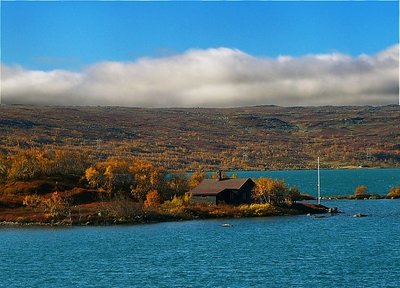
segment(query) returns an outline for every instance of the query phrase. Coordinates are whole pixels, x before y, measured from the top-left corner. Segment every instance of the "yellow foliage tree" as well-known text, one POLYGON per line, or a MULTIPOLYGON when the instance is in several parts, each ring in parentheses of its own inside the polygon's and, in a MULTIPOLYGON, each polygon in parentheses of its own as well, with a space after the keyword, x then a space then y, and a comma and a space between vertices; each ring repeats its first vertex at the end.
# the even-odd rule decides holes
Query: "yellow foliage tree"
POLYGON ((129 166, 127 162, 123 160, 114 159, 110 159, 103 162, 98 162, 94 165, 85 170, 85 178, 89 184, 92 188, 96 188, 102 191, 106 192, 111 195, 117 192, 122 192, 129 193, 130 186, 132 182, 132 177, 129 171, 129 166))
POLYGON ((256 182, 255 188, 253 192, 253 198, 258 202, 265 203, 269 203, 275 205, 280 204, 285 201, 285 198, 288 194, 288 188, 285 182, 281 180, 261 177, 256 182))
POLYGON ((164 178, 165 174, 163 170, 156 167, 149 162, 140 160, 132 163, 129 167, 129 171, 132 177, 131 193, 133 197, 137 200, 141 202, 145 201, 147 193, 154 190, 160 191, 166 189, 163 187, 165 184, 164 178))

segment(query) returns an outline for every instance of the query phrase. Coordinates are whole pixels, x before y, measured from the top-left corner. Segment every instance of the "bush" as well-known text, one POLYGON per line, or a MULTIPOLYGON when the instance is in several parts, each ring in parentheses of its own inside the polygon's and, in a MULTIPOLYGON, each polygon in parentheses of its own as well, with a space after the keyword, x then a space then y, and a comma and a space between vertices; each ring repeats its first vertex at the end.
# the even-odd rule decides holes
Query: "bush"
POLYGON ((61 219, 67 216, 68 209, 66 201, 62 198, 58 192, 53 192, 50 197, 46 197, 37 195, 29 195, 24 197, 23 204, 25 206, 32 208, 40 209, 47 214, 48 217, 55 219, 61 219))
POLYGON ((43 200, 43 204, 45 211, 50 217, 55 219, 64 218, 67 216, 67 205, 66 201, 62 198, 58 192, 55 192, 51 194, 50 198, 43 200))
POLYGON ((37 208, 41 206, 43 202, 43 197, 36 195, 27 195, 29 196, 25 196, 23 200, 23 205, 32 208, 37 208))
POLYGON ((367 186, 363 185, 359 185, 361 186, 357 186, 355 190, 354 195, 357 199, 361 198, 365 198, 370 196, 371 195, 367 194, 367 190, 368 190, 367 186))
POLYGON ((392 187, 387 195, 388 199, 389 198, 399 199, 400 197, 400 186, 396 187, 392 187))
POLYGON ((105 223, 126 223, 132 221, 141 217, 144 215, 142 207, 142 204, 133 202, 132 200, 128 198, 124 195, 118 195, 114 197, 110 201, 102 202, 99 208, 97 216, 98 216, 98 221, 105 223))
POLYGON ((266 203, 264 204, 257 204, 243 205, 239 206, 239 209, 241 213, 241 216, 245 216, 249 217, 256 216, 266 216, 271 208, 271 205, 266 203))
POLYGON ((191 203, 191 195, 187 194, 186 194, 182 196, 174 196, 172 200, 168 201, 166 201, 161 205, 161 209, 168 211, 170 213, 180 213, 184 211, 185 207, 189 206, 191 203))

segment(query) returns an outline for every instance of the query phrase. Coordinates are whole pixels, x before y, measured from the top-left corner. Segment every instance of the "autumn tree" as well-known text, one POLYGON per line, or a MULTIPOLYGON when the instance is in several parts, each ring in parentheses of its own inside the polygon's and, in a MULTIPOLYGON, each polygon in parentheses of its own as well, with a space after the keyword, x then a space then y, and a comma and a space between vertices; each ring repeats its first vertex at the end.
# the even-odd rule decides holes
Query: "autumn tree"
POLYGON ((130 189, 133 179, 131 174, 129 170, 129 164, 124 160, 114 159, 110 159, 103 162, 98 162, 94 165, 85 170, 85 178, 90 186, 93 188, 99 189, 99 191, 108 193, 110 196, 118 192, 122 192, 129 193, 130 189))
POLYGON ((221 178, 222 179, 229 178, 227 174, 225 174, 227 173, 223 171, 219 171, 217 172, 213 172, 211 175, 211 179, 217 179, 221 178))
POLYGON ((41 149, 37 148, 21 149, 14 154, 9 156, 4 160, 4 156, 0 158, 0 177, 5 177, 4 174, 10 180, 28 180, 44 176, 81 175, 87 166, 87 156, 81 153, 64 149, 53 149, 46 147, 41 149))
MULTIPOLYGON (((132 163, 129 167, 129 171, 131 175, 132 179, 132 183, 130 188, 133 198, 140 202, 144 202, 146 198, 147 193, 154 190, 159 191, 165 191, 165 172, 161 169, 156 167, 151 163, 143 160, 139 160, 132 163)), ((162 198, 162 195, 159 196, 162 198)))
POLYGON ((263 203, 269 203, 269 192, 271 184, 271 179, 267 178, 260 178, 255 182, 256 184, 252 194, 253 198, 256 202, 263 203))
POLYGON ((187 192, 190 190, 189 181, 185 175, 183 174, 173 174, 169 179, 167 183, 167 189, 165 195, 164 194, 165 198, 164 200, 170 200, 175 196, 182 196, 187 192))
POLYGON ((292 203, 297 201, 302 200, 302 196, 298 188, 296 187, 289 187, 291 188, 287 189, 285 197, 285 202, 289 204, 293 204, 292 203))
POLYGON ((38 160, 43 158, 41 154, 38 150, 34 149, 27 150, 21 150, 16 154, 9 157, 11 164, 9 168, 7 177, 12 180, 26 180, 35 178, 41 175, 41 167, 42 163, 38 160))
POLYGON ((206 177, 206 173, 201 170, 196 170, 192 175, 189 181, 189 188, 191 189, 199 185, 206 177))
POLYGON ((288 194, 288 188, 285 182, 281 180, 261 177, 256 181, 256 185, 253 193, 253 197, 255 201, 263 203, 268 203, 274 205, 278 205, 284 202, 288 194))
POLYGON ((56 149, 51 151, 52 155, 52 159, 51 168, 48 174, 69 175, 80 175, 84 172, 88 165, 88 156, 84 153, 80 153, 79 151, 75 151, 64 149, 56 149))
POLYGON ((117 159, 110 159, 106 161, 99 162, 85 170, 85 177, 90 187, 94 188, 107 193, 111 196, 117 193, 131 196, 135 201, 144 202, 146 199, 146 195, 151 191, 158 191, 162 199, 167 188, 165 177, 165 172, 151 163, 143 160, 132 161, 117 159))
POLYGON ((159 206, 160 204, 160 197, 157 191, 155 190, 153 191, 149 191, 151 192, 147 193, 145 202, 144 203, 144 207, 147 208, 155 208, 159 206))

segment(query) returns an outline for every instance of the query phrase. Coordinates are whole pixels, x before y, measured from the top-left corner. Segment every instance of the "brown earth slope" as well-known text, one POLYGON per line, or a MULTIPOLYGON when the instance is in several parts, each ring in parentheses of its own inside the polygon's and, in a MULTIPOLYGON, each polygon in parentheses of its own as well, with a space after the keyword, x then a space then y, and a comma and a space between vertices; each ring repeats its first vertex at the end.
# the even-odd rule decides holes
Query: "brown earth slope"
POLYGON ((70 148, 89 154, 98 160, 111 156, 135 156, 149 160, 170 170, 194 170, 200 168, 211 170, 220 169, 232 170, 239 169, 294 169, 315 168, 315 158, 320 155, 324 167, 333 168, 349 166, 400 167, 400 107, 396 105, 377 107, 368 106, 358 107, 295 107, 289 108, 270 106, 216 109, 193 108, 189 109, 177 108, 154 109, 115 107, 57 107, 9 106, 1 105, 0 110, 0 153, 4 154, 11 153, 20 148, 53 146, 70 148))

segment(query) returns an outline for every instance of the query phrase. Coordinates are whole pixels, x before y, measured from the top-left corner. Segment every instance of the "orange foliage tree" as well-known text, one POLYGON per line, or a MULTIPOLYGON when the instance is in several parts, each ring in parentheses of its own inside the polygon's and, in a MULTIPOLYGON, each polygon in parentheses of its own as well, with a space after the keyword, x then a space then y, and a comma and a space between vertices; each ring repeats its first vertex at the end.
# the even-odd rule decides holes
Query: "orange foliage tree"
POLYGON ((206 173, 201 170, 196 170, 192 175, 189 181, 189 188, 191 189, 199 185, 202 181, 202 180, 206 178, 206 173))
POLYGON ((155 208, 159 206, 160 204, 160 198, 159 193, 155 190, 153 190, 146 195, 146 199, 144 203, 144 207, 147 208, 155 208))
POLYGON ((97 189, 102 192, 106 192, 111 196, 117 193, 121 193, 125 195, 130 195, 135 201, 144 202, 148 193, 155 190, 159 192, 161 199, 166 193, 167 195, 168 187, 165 178, 165 174, 164 170, 155 166, 151 163, 143 160, 131 161, 120 159, 110 159, 106 161, 99 162, 85 170, 85 177, 90 187, 97 189))

